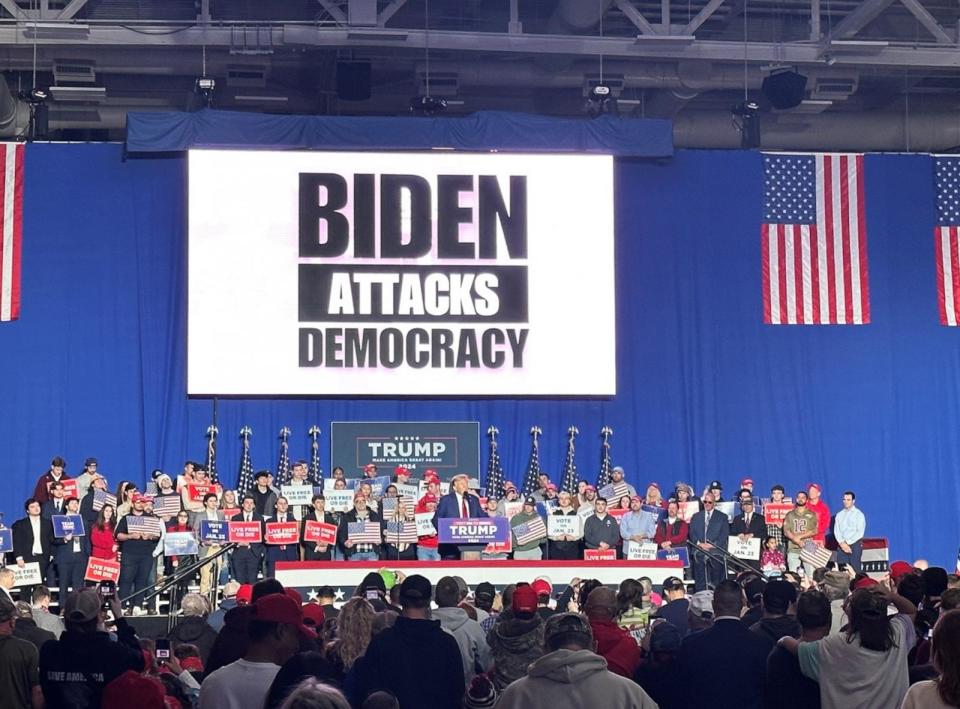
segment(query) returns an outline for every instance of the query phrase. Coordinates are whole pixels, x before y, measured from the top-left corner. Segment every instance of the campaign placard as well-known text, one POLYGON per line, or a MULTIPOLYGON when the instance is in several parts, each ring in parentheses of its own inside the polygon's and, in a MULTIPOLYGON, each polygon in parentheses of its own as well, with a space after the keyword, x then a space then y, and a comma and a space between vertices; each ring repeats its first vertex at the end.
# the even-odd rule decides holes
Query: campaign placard
POLYGON ((608 507, 606 511, 608 515, 614 518, 619 522, 624 516, 630 512, 630 510, 625 508, 610 508, 608 507))
POLYGON ((521 512, 523 507, 523 501, 519 500, 509 501, 504 503, 504 516, 509 519, 521 512))
POLYGON ((336 543, 338 529, 336 525, 312 520, 306 520, 304 527, 304 541, 328 545, 336 543))
POLYGON ((139 515, 129 514, 125 518, 127 525, 127 532, 130 534, 142 534, 150 536, 159 537, 162 532, 162 524, 160 519, 156 517, 148 515, 139 515))
POLYGON ((79 493, 78 482, 74 479, 70 479, 68 480, 62 480, 64 495, 64 499, 75 498, 79 499, 79 493))
POLYGON ((608 506, 613 507, 617 505, 621 498, 629 495, 629 485, 622 481, 618 483, 610 483, 599 490, 598 496, 607 500, 608 506))
POLYGON ((546 518, 549 537, 564 536, 569 536, 578 539, 581 535, 581 518, 577 515, 550 515, 546 518))
POLYGON ((167 532, 164 537, 163 550, 164 556, 183 556, 196 555, 198 552, 198 543, 196 538, 192 532, 167 532))
POLYGON ((0 527, 0 553, 10 552, 13 550, 12 537, 12 530, 4 527, 0 527))
POLYGON ((657 560, 674 561, 681 561, 684 567, 689 567, 689 556, 687 548, 683 547, 663 549, 657 550, 657 560))
POLYGON ((64 515, 52 515, 53 533, 55 538, 63 538, 69 535, 75 537, 80 537, 85 536, 84 526, 82 517, 78 514, 68 514, 64 515))
POLYGON ((15 564, 7 567, 14 572, 14 578, 13 587, 29 586, 42 584, 43 582, 38 562, 25 563, 22 568, 15 564))
POLYGON ((211 543, 219 543, 228 541, 229 535, 229 521, 224 521, 210 520, 202 519, 199 525, 199 536, 201 541, 211 543))
POLYGON ((395 483, 399 496, 411 501, 415 501, 419 499, 419 486, 415 483, 395 483))
POLYGON ((697 501, 688 501, 682 502, 678 502, 678 514, 681 519, 688 523, 691 521, 693 515, 700 511, 700 503, 697 501))
POLYGON ((433 468, 441 478, 447 479, 462 472, 472 478, 479 478, 479 422, 457 422, 373 421, 369 422, 331 422, 331 462, 344 467, 349 474, 361 473, 365 465, 373 463, 381 470, 391 470, 397 466, 404 467, 419 477, 422 471, 433 468))
POLYGON ((764 504, 763 510, 766 524, 781 527, 787 514, 793 509, 793 504, 789 503, 772 503, 764 504))
POLYGON ((758 537, 753 537, 742 541, 738 536, 730 535, 728 542, 728 552, 732 555, 738 558, 748 560, 760 560, 761 539, 758 537))
POLYGON ((299 532, 298 523, 294 521, 292 522, 266 522, 265 543, 271 545, 279 545, 296 544, 299 540, 299 532))
POLYGON ((603 550, 599 549, 586 549, 584 552, 584 561, 601 561, 616 560, 616 549, 607 549, 603 550))
POLYGON ((651 542, 642 542, 625 541, 624 546, 627 560, 632 560, 651 561, 657 558, 658 545, 651 542))
POLYGON ((386 517, 392 515, 396 512, 400 498, 393 497, 393 498, 386 497, 380 500, 380 509, 382 516, 386 517))
POLYGON ((181 499, 179 495, 163 495, 153 498, 153 510, 156 515, 162 517, 168 516, 172 517, 178 514, 181 509, 181 499))
POLYGON ((415 513, 415 522, 417 526, 417 530, 418 536, 424 536, 428 537, 438 534, 433 524, 434 512, 415 513))
POLYGON ((252 544, 262 542, 262 530, 261 523, 256 521, 247 522, 239 521, 232 521, 228 523, 228 541, 238 543, 252 544))
POLYGON ((736 501, 721 501, 715 503, 716 510, 722 512, 731 520, 735 517, 736 501))
POLYGON ((192 483, 186 485, 188 499, 192 502, 202 502, 204 497, 210 493, 214 493, 219 497, 222 491, 219 485, 215 484, 206 484, 192 483))
POLYGON ((241 508, 224 508, 220 510, 223 514, 225 520, 229 521, 230 520, 241 513, 241 508))
POLYGON ((108 581, 118 582, 120 571, 120 562, 115 560, 103 559, 90 556, 88 561, 84 576, 85 580, 93 582, 108 581))
POLYGON ((311 505, 314 492, 313 487, 307 483, 303 485, 283 485, 281 488, 281 494, 288 502, 291 506, 298 505, 311 505))
POLYGON ((501 543, 493 543, 489 544, 482 550, 482 554, 508 554, 512 552, 512 537, 501 543))
POLYGON ((111 506, 116 510, 117 505, 116 496, 104 490, 95 490, 92 507, 93 510, 99 512, 106 503, 111 506))
POLYGON ((501 543, 510 537, 511 531, 508 519, 495 517, 476 519, 446 518, 438 519, 438 530, 440 543, 447 544, 480 544, 501 543))
POLYGON ((332 512, 344 512, 354 508, 354 493, 350 490, 330 490, 325 493, 326 509, 332 512))

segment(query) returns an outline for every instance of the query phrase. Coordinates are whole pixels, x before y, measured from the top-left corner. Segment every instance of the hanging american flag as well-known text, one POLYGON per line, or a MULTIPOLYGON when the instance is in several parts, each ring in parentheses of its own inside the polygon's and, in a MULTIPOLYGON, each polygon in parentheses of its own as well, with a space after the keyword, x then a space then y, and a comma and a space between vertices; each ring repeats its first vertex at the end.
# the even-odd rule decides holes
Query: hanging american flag
POLYGON ((934 162, 935 183, 937 207, 937 224, 935 228, 935 249, 938 303, 941 324, 947 326, 957 326, 960 321, 960 240, 960 161, 960 157, 937 157, 934 162))
POLYGON ((561 479, 560 490, 568 492, 575 495, 577 491, 577 484, 579 480, 575 460, 575 438, 579 431, 576 427, 572 426, 568 428, 568 441, 563 473, 561 479))
POLYGON ((524 478, 522 492, 524 496, 529 495, 539 487, 539 476, 541 473, 539 457, 539 437, 542 433, 542 429, 537 426, 533 426, 530 430, 532 441, 530 456, 524 478))
POLYGON ((866 324, 870 321, 865 217, 863 156, 858 154, 822 154, 804 155, 764 154, 764 221, 761 228, 763 306, 765 324, 866 324))
POLYGON ((209 474, 212 482, 219 483, 219 479, 217 469, 216 446, 216 438, 219 431, 215 425, 210 425, 207 430, 208 443, 205 467, 209 474))
POLYGON ((596 483, 597 491, 610 484, 611 462, 610 452, 611 446, 609 439, 613 432, 610 427, 604 426, 601 430, 602 445, 601 448, 601 459, 600 468, 596 483))
POLYGON ((249 443, 249 439, 252 434, 252 430, 247 426, 243 426, 240 431, 240 435, 242 440, 242 454, 238 476, 237 491, 239 496, 241 496, 249 491, 254 486, 253 468, 250 456, 249 443))
POLYGON ((498 500, 502 499, 505 495, 504 487, 505 479, 498 450, 498 446, 496 438, 500 431, 494 426, 490 426, 487 431, 489 439, 489 453, 488 464, 486 474, 485 484, 488 497, 492 497, 498 500))
POLYGON ((381 544, 381 528, 379 523, 366 521, 368 522, 349 522, 347 530, 347 538, 355 543, 360 543, 381 544))
POLYGON ((22 196, 23 190, 23 167, 24 145, 16 143, 0 143, 0 202, 2 202, 3 217, 0 223, 0 321, 10 321, 18 319, 20 315, 21 293, 22 196))
POLYGON ((313 486, 320 486, 323 474, 320 463, 319 446, 319 436, 321 432, 318 426, 314 425, 307 431, 311 439, 311 455, 308 473, 308 479, 313 486))
POLYGON ((538 516, 536 518, 513 527, 512 530, 516 539, 516 545, 520 546, 546 538, 547 534, 547 528, 542 518, 538 516))
POLYGON ((279 485, 285 485, 290 483, 291 475, 288 446, 288 440, 291 430, 287 427, 283 427, 280 431, 280 451, 276 470, 275 477, 279 485))

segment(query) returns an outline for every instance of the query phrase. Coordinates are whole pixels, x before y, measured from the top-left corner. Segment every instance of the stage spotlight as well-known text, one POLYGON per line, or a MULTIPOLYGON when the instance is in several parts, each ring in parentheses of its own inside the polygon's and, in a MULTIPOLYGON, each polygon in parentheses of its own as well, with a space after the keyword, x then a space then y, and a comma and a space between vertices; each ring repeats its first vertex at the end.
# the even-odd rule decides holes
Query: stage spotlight
POLYGON ((213 98, 216 84, 215 79, 203 76, 196 79, 195 86, 195 93, 201 97, 206 107, 210 108, 213 104, 213 98))
POLYGON ((782 110, 797 107, 803 100, 808 77, 790 69, 780 69, 773 71, 763 80, 761 90, 763 94, 774 108, 782 110))
POLYGON ((619 112, 618 103, 610 87, 601 83, 592 87, 585 103, 584 110, 590 117, 597 117, 604 114, 618 116, 619 112))
POLYGON ((30 141, 47 138, 49 131, 49 111, 46 101, 49 95, 47 90, 36 88, 29 91, 22 91, 18 93, 18 98, 29 105, 29 116, 27 128, 20 137, 30 141))
POLYGON ((444 112, 447 108, 447 104, 446 100, 440 97, 425 95, 419 95, 410 98, 410 111, 415 115, 428 117, 435 116, 444 112))
POLYGON ((741 134, 741 149, 755 149, 760 147, 761 141, 760 118, 760 108, 758 102, 747 100, 734 106, 731 110, 735 125, 741 134))

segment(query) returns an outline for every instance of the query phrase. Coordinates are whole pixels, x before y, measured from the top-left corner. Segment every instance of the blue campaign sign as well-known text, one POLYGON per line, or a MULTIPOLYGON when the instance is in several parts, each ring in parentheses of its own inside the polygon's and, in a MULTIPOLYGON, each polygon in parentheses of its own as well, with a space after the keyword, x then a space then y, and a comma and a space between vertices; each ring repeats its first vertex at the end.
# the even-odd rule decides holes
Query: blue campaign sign
POLYGON ((490 518, 473 519, 463 518, 438 518, 438 526, 439 542, 443 544, 502 544, 511 539, 511 531, 508 518, 500 517, 490 518))
POLYGON ((391 475, 396 466, 405 467, 419 478, 425 469, 434 469, 443 480, 448 480, 455 474, 465 474, 472 478, 480 478, 479 423, 475 421, 429 422, 332 422, 330 444, 331 466, 343 466, 348 477, 360 476, 366 464, 374 463, 381 474, 391 475))
POLYGON ((0 553, 9 552, 13 550, 12 539, 12 531, 8 528, 0 528, 0 553))
POLYGON ((689 566, 688 550, 685 548, 672 548, 670 549, 661 549, 657 551, 657 560, 674 561, 682 561, 684 568, 689 566))
POLYGON ((78 514, 69 514, 67 515, 53 515, 52 520, 54 533, 54 537, 58 538, 62 538, 68 535, 78 536, 84 536, 85 532, 82 517, 78 514))
POLYGON ((224 521, 202 520, 200 522, 199 533, 201 541, 208 542, 226 542, 228 539, 228 522, 224 521))

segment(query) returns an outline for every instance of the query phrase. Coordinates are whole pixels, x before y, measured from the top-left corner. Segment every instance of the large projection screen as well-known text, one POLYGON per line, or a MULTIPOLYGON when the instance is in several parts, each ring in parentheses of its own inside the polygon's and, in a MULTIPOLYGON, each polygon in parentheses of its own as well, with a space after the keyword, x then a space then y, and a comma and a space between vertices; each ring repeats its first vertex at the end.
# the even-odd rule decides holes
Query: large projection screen
POLYGON ((188 395, 343 396, 610 396, 616 393, 615 349, 613 160, 610 156, 432 153, 371 153, 193 150, 189 157, 188 395))

